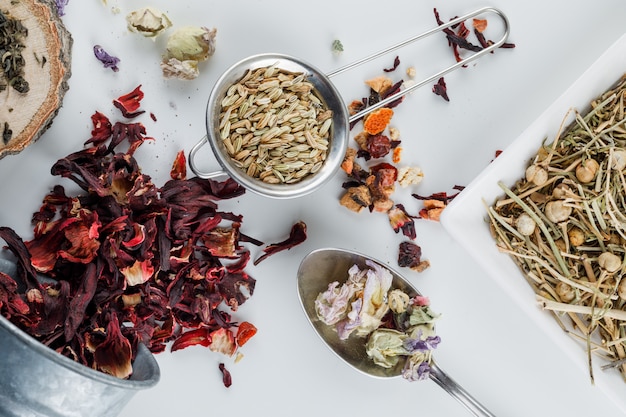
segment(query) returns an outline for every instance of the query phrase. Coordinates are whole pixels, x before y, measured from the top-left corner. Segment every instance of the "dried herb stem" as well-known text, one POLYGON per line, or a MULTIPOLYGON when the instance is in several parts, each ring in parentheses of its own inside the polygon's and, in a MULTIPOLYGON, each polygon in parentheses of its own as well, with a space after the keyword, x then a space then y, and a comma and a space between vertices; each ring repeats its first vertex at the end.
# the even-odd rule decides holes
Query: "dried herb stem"
POLYGON ((591 102, 590 110, 584 115, 573 108, 569 109, 562 121, 555 139, 550 143, 547 137, 531 162, 534 167, 510 188, 499 182, 504 195, 487 208, 492 233, 499 251, 509 255, 519 267, 536 294, 541 307, 552 314, 566 332, 586 344, 590 376, 593 380, 592 353, 610 362, 626 377, 626 280, 626 234, 626 110, 624 96, 626 92, 626 75, 609 90, 591 102), (539 182, 534 174, 542 169, 546 172, 539 182), (529 225, 529 218, 535 223, 529 225))
POLYGON ((558 302, 544 298, 538 298, 538 301, 543 309, 561 312, 566 312, 589 315, 595 319, 606 317, 616 319, 622 321, 626 321, 626 311, 613 309, 600 309, 592 306, 574 305, 571 304, 558 302))

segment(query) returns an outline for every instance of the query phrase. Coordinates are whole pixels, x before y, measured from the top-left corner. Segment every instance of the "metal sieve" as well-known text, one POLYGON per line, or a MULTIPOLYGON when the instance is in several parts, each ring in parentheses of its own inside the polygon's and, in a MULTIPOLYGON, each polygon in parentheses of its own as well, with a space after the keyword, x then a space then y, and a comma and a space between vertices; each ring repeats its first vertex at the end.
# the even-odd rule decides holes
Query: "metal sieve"
POLYGON ((206 123, 207 133, 189 152, 189 166, 194 174, 202 178, 214 178, 227 175, 249 190, 261 195, 279 199, 300 197, 316 190, 328 181, 338 170, 343 160, 348 144, 350 123, 400 98, 414 90, 437 79, 450 72, 494 50, 506 42, 509 34, 509 22, 504 13, 494 7, 484 7, 450 21, 326 74, 307 62, 292 56, 271 53, 254 55, 239 61, 224 72, 213 87, 208 100, 206 114, 206 123), (286 70, 305 73, 309 82, 313 84, 317 94, 322 103, 333 112, 333 123, 331 128, 328 154, 320 170, 293 184, 269 184, 248 175, 233 162, 221 140, 219 125, 219 117, 221 110, 221 103, 231 85, 240 80, 247 71, 273 65, 286 70), (330 79, 335 76, 416 41, 461 23, 467 19, 489 13, 499 16, 504 24, 502 37, 491 45, 415 84, 353 115, 349 115, 345 103, 330 79), (200 149, 208 143, 211 147, 213 153, 223 170, 206 172, 199 169, 195 159, 200 149))

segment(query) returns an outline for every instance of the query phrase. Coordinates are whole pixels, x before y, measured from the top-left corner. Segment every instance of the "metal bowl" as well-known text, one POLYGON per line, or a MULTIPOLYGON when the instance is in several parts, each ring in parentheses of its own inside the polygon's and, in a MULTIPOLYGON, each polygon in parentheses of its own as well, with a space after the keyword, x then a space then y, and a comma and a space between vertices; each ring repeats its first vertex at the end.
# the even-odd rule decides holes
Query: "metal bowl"
MULTIPOLYGON (((320 70, 301 60, 290 56, 279 54, 260 54, 243 59, 228 69, 217 81, 208 99, 206 118, 207 135, 190 151, 189 160, 190 168, 198 177, 209 178, 227 175, 249 190, 262 195, 275 198, 292 198, 309 194, 323 185, 335 174, 344 158, 349 138, 349 118, 348 111, 339 92, 328 78, 320 70), (242 78, 247 70, 274 65, 286 70, 305 73, 308 79, 314 86, 319 98, 333 113, 333 122, 330 133, 330 142, 327 156, 321 169, 315 173, 307 176, 297 183, 289 184, 269 184, 248 175, 233 163, 220 138, 219 123, 219 116, 221 109, 221 102, 230 86, 242 78), (203 172, 197 168, 195 159, 198 150, 208 142, 223 171, 203 172)), ((206 160, 210 155, 203 153, 197 157, 206 160)))
MULTIPOLYGON (((133 365, 133 374, 129 379, 123 380, 92 369, 70 359, 49 348, 21 330, 0 314, 0 376, 0 417, 85 417, 112 417, 118 415, 136 392, 153 386, 160 380, 160 370, 154 357, 145 345, 140 344, 133 365)), ((11 275, 15 274, 15 264, 4 259, 0 259, 0 271, 11 275)))

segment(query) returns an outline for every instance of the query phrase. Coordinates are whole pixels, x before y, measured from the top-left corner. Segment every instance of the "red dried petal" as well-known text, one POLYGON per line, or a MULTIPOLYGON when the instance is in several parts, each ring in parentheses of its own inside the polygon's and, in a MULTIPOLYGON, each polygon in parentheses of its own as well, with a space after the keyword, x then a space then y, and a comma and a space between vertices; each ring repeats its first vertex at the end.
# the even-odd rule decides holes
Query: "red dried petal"
POLYGON ((93 261, 97 255, 100 245, 97 232, 97 214, 93 218, 96 223, 94 223, 88 226, 81 223, 74 223, 61 230, 64 236, 68 245, 65 249, 58 250, 58 256, 72 262, 87 264, 93 261))
POLYGON ((287 250, 305 241, 307 237, 306 230, 306 225, 303 221, 299 221, 293 225, 291 229, 290 236, 285 240, 281 242, 273 244, 268 245, 264 250, 265 253, 254 261, 253 264, 256 265, 268 257, 283 250, 287 250))
POLYGON ((132 373, 133 370, 131 361, 132 355, 131 345, 128 339, 122 335, 117 315, 112 313, 106 329, 106 337, 104 341, 98 345, 94 352, 94 360, 96 368, 104 372, 122 379, 128 378, 132 373))
POLYGON ((171 178, 175 180, 185 180, 187 172, 186 163, 186 159, 184 151, 179 151, 176 156, 170 172, 171 178))
POLYGON ((93 143, 96 147, 101 144, 110 138, 112 133, 112 125, 108 118, 103 114, 97 111, 91 116, 93 127, 91 133, 91 137, 85 144, 93 143))
POLYGON ((230 308, 235 312, 241 304, 242 305, 253 293, 256 285, 256 280, 251 277, 244 272, 231 273, 226 272, 216 285, 216 289, 230 308))
POLYGON ((441 96, 444 100, 449 102, 450 101, 447 93, 447 87, 445 82, 444 77, 441 77, 435 85, 433 85, 432 91, 437 95, 441 96))
POLYGON ((401 230, 403 231, 403 234, 411 239, 415 239, 416 235, 415 226, 413 218, 407 213, 403 205, 398 204, 390 210, 389 209, 388 215, 390 223, 394 231, 397 233, 401 230))
POLYGON ((211 343, 211 340, 209 330, 206 328, 201 328, 188 331, 179 336, 173 343, 171 347, 172 352, 183 349, 190 346, 200 345, 206 347, 211 343))
POLYGON ((124 117, 129 118, 133 118, 145 112, 144 110, 138 110, 140 106, 140 102, 143 98, 144 94, 141 90, 141 84, 132 91, 119 97, 113 101, 114 106, 119 109, 122 113, 124 117))
POLYGON ((238 346, 242 346, 257 333, 257 328, 252 324, 246 321, 244 321, 239 325, 235 339, 238 346))
POLYGON ((146 282, 153 276, 155 269, 150 260, 146 260, 142 261, 136 260, 132 265, 127 267, 121 268, 120 272, 122 273, 128 286, 134 286, 142 284, 146 282))
POLYGON ((230 372, 226 369, 224 364, 220 362, 219 366, 219 370, 222 372, 223 378, 223 383, 226 388, 230 387, 232 384, 232 377, 230 372))

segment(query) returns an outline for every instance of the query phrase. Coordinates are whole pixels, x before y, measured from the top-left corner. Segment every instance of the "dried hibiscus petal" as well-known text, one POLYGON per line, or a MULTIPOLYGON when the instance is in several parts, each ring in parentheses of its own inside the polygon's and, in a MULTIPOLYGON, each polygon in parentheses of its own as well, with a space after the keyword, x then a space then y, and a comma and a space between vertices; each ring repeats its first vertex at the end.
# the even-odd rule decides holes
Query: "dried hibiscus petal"
POLYGON ((144 94, 141 89, 141 84, 132 91, 119 97, 113 101, 114 106, 119 109, 126 118, 133 118, 145 112, 144 110, 138 110, 140 106, 140 103, 144 96, 144 94))
POLYGON ((390 223, 394 231, 397 233, 402 229, 403 234, 411 239, 416 239, 416 232, 413 217, 408 214, 406 210, 402 204, 396 204, 395 207, 388 211, 388 215, 390 223))
POLYGON ((170 171, 170 177, 174 180, 185 180, 187 171, 186 166, 186 159, 184 151, 179 151, 176 156, 174 162, 170 171))
POLYGON ((291 230, 290 235, 287 239, 281 242, 269 245, 264 249, 265 253, 254 261, 255 266, 268 257, 278 252, 289 249, 305 241, 307 236, 306 233, 306 225, 303 221, 299 221, 293 225, 291 230))
POLYGON ((93 127, 91 134, 92 136, 85 144, 93 144, 97 146, 110 138, 112 133, 112 125, 108 118, 103 114, 97 111, 91 116, 93 127))
POLYGON ((443 76, 437 81, 437 83, 433 85, 432 91, 437 95, 441 96, 445 101, 450 101, 447 92, 447 87, 443 76))
POLYGON ((220 363, 219 366, 219 370, 221 371, 223 378, 223 383, 226 388, 230 387, 232 384, 232 378, 231 374, 226 368, 224 364, 225 363, 220 363))
POLYGON ((384 72, 391 72, 395 70, 396 70, 400 63, 399 55, 394 58, 394 62, 392 67, 383 69, 384 72))
POLYGON ((183 349, 190 346, 200 345, 205 347, 209 346, 210 342, 209 330, 206 328, 201 328, 188 331, 179 336, 173 343, 171 347, 172 352, 183 349))
POLYGON ((123 379, 126 378, 132 374, 132 362, 131 364, 132 352, 131 345, 128 339, 124 337, 121 331, 117 315, 112 312, 110 319, 107 325, 105 340, 97 346, 94 352, 94 360, 96 368, 104 372, 123 379))

